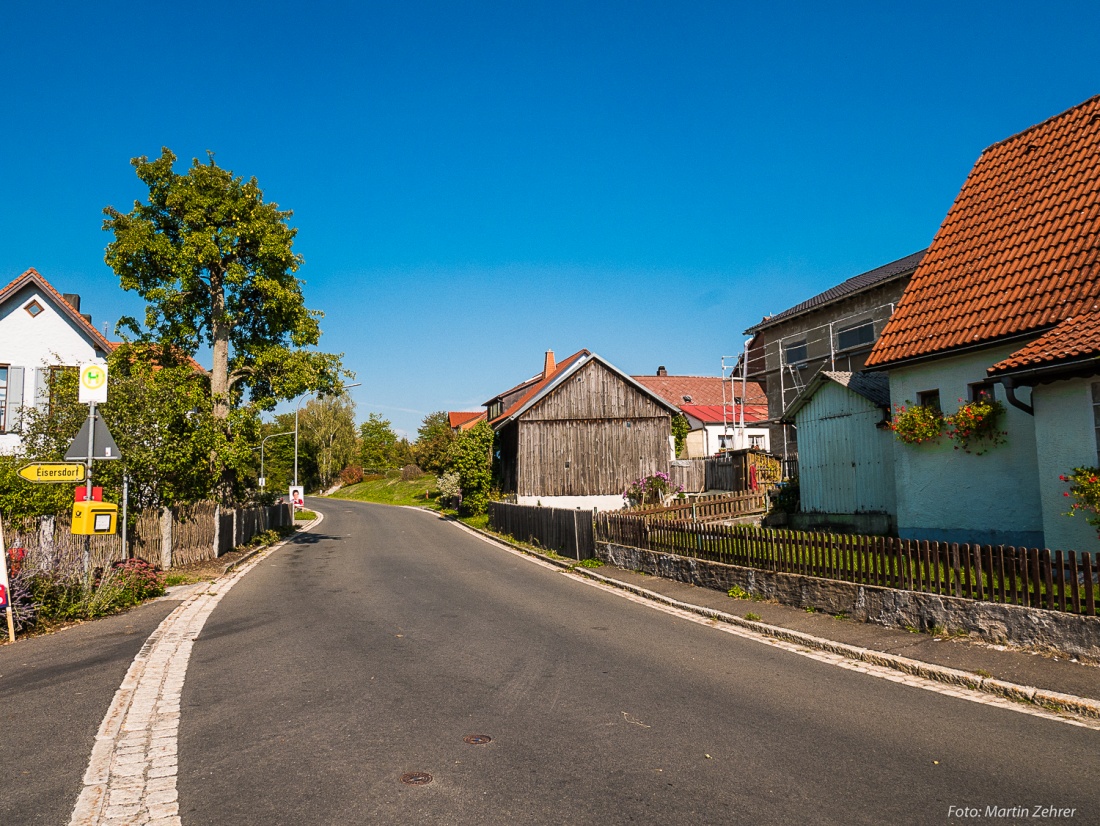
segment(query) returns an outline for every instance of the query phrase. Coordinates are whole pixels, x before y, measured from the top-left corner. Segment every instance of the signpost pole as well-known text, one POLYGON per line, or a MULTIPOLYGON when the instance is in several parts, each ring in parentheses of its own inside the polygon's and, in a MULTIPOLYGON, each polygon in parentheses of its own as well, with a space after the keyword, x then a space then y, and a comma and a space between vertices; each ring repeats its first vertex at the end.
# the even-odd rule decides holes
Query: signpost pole
POLYGON ((124 560, 129 559, 128 544, 127 519, 128 507, 128 482, 129 484, 128 474, 123 474, 123 499, 122 522, 122 555, 124 560))
POLYGON ((3 587, 7 597, 6 613, 8 642, 12 644, 15 640, 15 634, 12 603, 12 591, 8 574, 6 545, 4 541, 2 519, 0 517, 0 583, 3 587))
MULTIPOLYGON (((96 405, 96 401, 89 401, 89 427, 86 464, 86 486, 85 501, 91 502, 93 498, 92 483, 96 405)), ((91 574, 90 553, 91 536, 84 536, 83 564, 86 578, 90 578, 91 574)))

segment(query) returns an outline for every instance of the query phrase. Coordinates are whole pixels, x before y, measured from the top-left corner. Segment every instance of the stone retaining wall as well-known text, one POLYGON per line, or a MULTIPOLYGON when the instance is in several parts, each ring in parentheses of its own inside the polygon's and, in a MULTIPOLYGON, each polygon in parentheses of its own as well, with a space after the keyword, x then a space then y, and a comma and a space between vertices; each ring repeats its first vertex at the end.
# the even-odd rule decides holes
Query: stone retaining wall
POLYGON ((844 613, 852 619, 890 627, 967 633, 992 643, 1028 646, 1092 661, 1100 661, 1100 618, 888 588, 799 575, 765 571, 655 552, 604 542, 596 542, 596 557, 613 565, 724 592, 736 585, 749 593, 787 605, 813 608, 831 614, 844 613))

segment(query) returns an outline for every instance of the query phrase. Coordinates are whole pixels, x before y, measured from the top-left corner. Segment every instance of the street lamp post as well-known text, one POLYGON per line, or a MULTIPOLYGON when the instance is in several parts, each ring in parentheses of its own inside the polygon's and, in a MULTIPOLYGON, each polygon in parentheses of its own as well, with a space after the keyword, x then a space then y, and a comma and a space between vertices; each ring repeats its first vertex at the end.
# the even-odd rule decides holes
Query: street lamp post
POLYGON ((280 433, 272 434, 262 439, 261 444, 261 470, 260 477, 263 481, 262 488, 266 488, 266 479, 264 469, 264 449, 267 440, 280 436, 289 435, 294 431, 287 431, 280 433))
MULTIPOLYGON (((298 456, 299 434, 299 414, 301 402, 306 399, 312 397, 315 391, 310 391, 300 397, 296 405, 295 412, 294 443, 294 479, 293 483, 294 487, 298 487, 298 456)), ((353 387, 361 386, 361 382, 343 385, 344 390, 353 387)))

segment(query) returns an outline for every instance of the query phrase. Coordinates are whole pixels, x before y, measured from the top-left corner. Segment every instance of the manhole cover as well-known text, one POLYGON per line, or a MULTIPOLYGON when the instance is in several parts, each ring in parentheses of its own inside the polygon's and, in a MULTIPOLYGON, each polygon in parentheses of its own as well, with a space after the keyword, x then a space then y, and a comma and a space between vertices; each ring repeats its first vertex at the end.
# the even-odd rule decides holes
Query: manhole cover
POLYGON ((430 783, 433 779, 430 774, 423 772, 413 772, 402 775, 401 782, 410 785, 424 785, 430 783))
POLYGON ((465 743, 473 745, 479 745, 491 742, 491 737, 484 734, 472 734, 463 738, 465 743))

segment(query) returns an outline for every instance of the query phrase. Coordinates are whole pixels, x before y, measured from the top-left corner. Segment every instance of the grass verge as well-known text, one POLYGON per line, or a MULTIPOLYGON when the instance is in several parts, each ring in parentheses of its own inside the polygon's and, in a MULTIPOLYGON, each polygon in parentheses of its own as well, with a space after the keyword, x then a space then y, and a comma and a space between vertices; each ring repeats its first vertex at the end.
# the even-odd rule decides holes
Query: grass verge
POLYGON ((439 509, 439 493, 436 486, 436 478, 429 473, 412 480, 402 480, 399 471, 391 471, 384 475, 366 476, 362 482, 341 489, 332 494, 330 498, 370 502, 379 504, 429 507, 439 509))

